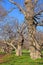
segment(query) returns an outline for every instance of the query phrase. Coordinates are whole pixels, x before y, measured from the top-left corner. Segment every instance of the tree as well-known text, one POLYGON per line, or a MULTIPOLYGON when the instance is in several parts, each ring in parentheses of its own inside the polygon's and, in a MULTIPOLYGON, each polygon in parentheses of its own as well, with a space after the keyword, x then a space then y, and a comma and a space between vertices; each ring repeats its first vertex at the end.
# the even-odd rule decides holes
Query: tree
MULTIPOLYGON (((25 4, 24 2, 25 6, 26 9, 25 10, 18 4, 12 0, 8 0, 13 4, 16 5, 23 14, 24 14, 28 28, 28 32, 29 40, 29 44, 30 46, 29 47, 31 59, 32 58, 34 59, 41 58, 41 51, 40 53, 41 50, 39 44, 36 39, 35 36, 36 28, 38 25, 42 25, 43 27, 43 24, 39 24, 36 19, 37 18, 38 19, 40 18, 36 15, 40 15, 41 11, 42 13, 43 11, 41 10, 36 13, 35 14, 34 8, 35 8, 38 1, 39 0, 33 0, 35 1, 31 0, 25 0, 25 4)), ((11 9, 10 13, 12 11, 11 9)), ((7 15, 9 13, 8 11, 7 15)), ((41 4, 41 6, 42 6, 42 5, 41 4)), ((39 7, 40 9, 40 6, 39 7)))
POLYGON ((7 16, 7 11, 5 9, 1 4, 0 7, 0 20, 1 22, 4 18, 6 14, 7 16))
MULTIPOLYGON (((22 55, 22 46, 23 46, 23 43, 25 38, 24 34, 27 33, 24 31, 26 29, 27 25, 25 24, 25 22, 22 25, 19 26, 19 24, 18 24, 18 20, 15 19, 13 20, 13 19, 11 21, 9 20, 11 22, 13 23, 13 25, 11 25, 9 23, 7 23, 2 27, 2 30, 3 31, 1 35, 2 35, 2 37, 3 37, 4 41, 3 41, 7 46, 5 50, 6 52, 9 52, 10 51, 10 47, 12 47, 13 49, 15 49, 16 52, 16 56, 21 56, 22 55), (12 21, 13 21, 13 22, 12 21), (8 49, 7 48, 8 48, 8 49)), ((7 21, 6 19, 5 21, 7 21)), ((11 19, 11 18, 8 18, 11 19)))
POLYGON ((24 35, 25 33, 24 30, 25 30, 27 26, 26 26, 24 22, 21 26, 17 27, 17 42, 18 46, 17 44, 16 54, 17 56, 21 56, 22 54, 22 49, 25 37, 24 39, 24 35))
MULTIPOLYGON (((21 56, 22 54, 22 47, 24 40, 24 33, 23 32, 26 27, 25 23, 19 26, 18 21, 19 20, 15 19, 13 20, 12 18, 13 23, 12 21, 13 24, 11 25, 8 23, 7 23, 2 27, 2 31, 3 31, 1 35, 2 35, 3 39, 4 39, 3 42, 7 45, 6 50, 8 53, 10 50, 9 46, 10 48, 11 46, 14 50, 15 48, 16 54, 17 56, 21 56), (8 46, 8 50, 7 48, 8 46)), ((11 22, 10 19, 9 21, 11 22)), ((7 21, 7 20, 6 19, 6 21, 7 21)))
MULTIPOLYGON (((36 20, 35 18, 39 18, 36 16, 39 15, 40 13, 43 12, 43 11, 38 11, 38 13, 36 13, 34 12, 34 9, 38 1, 38 0, 34 0, 34 2, 32 0, 25 0, 25 8, 26 8, 26 10, 23 9, 20 5, 14 2, 13 0, 9 0, 12 4, 15 4, 20 10, 23 13, 26 19, 26 21, 28 26, 28 32, 30 33, 28 35, 29 36, 29 44, 30 44, 29 49, 30 50, 30 55, 32 59, 37 59, 37 58, 41 58, 41 52, 40 52, 41 50, 40 50, 40 47, 36 39, 35 38, 36 27, 38 23, 37 22, 35 22, 36 20), (35 20, 35 21, 34 20, 35 20)), ((39 8, 40 8, 40 5, 39 8)))
MULTIPOLYGON (((13 42, 16 43, 16 36, 18 23, 18 19, 17 21, 14 17, 14 19, 10 20, 9 19, 10 22, 13 21, 11 26, 8 22, 3 26, 1 28, 2 31, 1 31, 0 35, 2 39, 3 43, 5 43, 5 45, 7 45, 6 49, 8 47, 9 49, 5 51, 8 51, 9 53, 10 48, 9 47, 11 47, 15 49, 16 51, 16 48, 14 44, 13 46, 13 42)), ((7 20, 4 21, 9 21, 7 20)), ((11 19, 11 18, 10 17, 10 19, 11 19)))

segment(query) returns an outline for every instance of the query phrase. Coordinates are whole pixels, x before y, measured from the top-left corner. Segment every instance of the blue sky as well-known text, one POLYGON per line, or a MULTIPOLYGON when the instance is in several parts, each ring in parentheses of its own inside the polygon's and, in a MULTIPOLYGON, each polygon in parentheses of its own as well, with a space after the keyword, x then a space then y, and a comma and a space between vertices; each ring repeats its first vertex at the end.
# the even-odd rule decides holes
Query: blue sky
MULTIPOLYGON (((3 0, 5 1, 1 2, 1 6, 2 4, 4 8, 8 11, 12 10, 11 9, 11 8, 16 7, 16 9, 14 9, 10 14, 9 12, 8 16, 16 18, 20 21, 18 22, 21 23, 24 21, 24 15, 19 11, 17 7, 12 4, 7 0, 3 0)), ((17 4, 18 2, 23 8, 23 0, 17 0, 19 1, 16 0, 17 4)))
MULTIPOLYGON (((19 11, 19 9, 15 6, 9 2, 9 0, 3 0, 3 2, 0 2, 1 5, 3 5, 3 6, 7 11, 10 11, 11 10, 11 8, 15 7, 16 9, 15 9, 10 13, 7 16, 6 18, 9 16, 9 17, 14 17, 14 18, 17 18, 19 21, 20 24, 24 21, 24 15, 19 11)), ((24 0, 13 0, 18 3, 23 7, 24 6, 24 0)), ((37 5, 39 6, 40 4, 43 4, 43 0, 39 0, 38 4, 37 5)), ((39 27, 38 25, 37 29, 40 31, 40 30, 43 31, 43 27, 39 27)), ((39 9, 39 7, 36 7, 35 10, 37 13, 39 9)), ((40 17, 40 20, 43 20, 43 17, 40 17)), ((4 24, 4 22, 0 23, 0 25, 2 25, 2 23, 4 24)), ((42 10, 43 8, 42 7, 40 8, 42 10)), ((5 22, 6 23, 6 22, 5 22)))

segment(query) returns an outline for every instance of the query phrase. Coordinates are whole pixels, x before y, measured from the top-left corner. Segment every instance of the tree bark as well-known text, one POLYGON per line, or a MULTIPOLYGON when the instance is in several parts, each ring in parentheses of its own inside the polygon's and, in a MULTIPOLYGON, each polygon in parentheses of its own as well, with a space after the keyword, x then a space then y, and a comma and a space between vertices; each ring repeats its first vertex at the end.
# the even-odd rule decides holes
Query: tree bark
POLYGON ((30 55, 32 59, 34 59, 41 58, 41 54, 40 50, 41 50, 39 45, 36 39, 35 39, 36 27, 34 23, 32 22, 34 22, 33 18, 34 14, 34 6, 32 2, 32 0, 25 0, 26 13, 26 16, 25 16, 28 27, 28 30, 29 34, 28 32, 29 39, 29 43, 30 47, 29 45, 30 55))
POLYGON ((17 49, 16 50, 16 56, 22 56, 21 45, 18 45, 17 49))
MULTIPOLYGON (((40 46, 35 38, 35 34, 36 30, 34 25, 33 24, 29 25, 28 23, 29 27, 28 25, 29 29, 28 27, 29 31, 29 43, 30 47, 29 45, 30 54, 31 58, 35 59, 40 58, 41 58, 41 54, 40 50, 41 52, 40 46)), ((28 20, 31 21, 33 20, 28 20)))

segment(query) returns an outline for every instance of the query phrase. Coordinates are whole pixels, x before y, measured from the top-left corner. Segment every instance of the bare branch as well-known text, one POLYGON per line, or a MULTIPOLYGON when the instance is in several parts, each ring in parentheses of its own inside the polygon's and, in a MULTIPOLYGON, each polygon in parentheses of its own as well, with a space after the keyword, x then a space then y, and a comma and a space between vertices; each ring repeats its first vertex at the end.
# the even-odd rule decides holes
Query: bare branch
POLYGON ((33 15, 37 16, 35 15, 40 15, 41 12, 43 12, 43 10, 41 10, 41 7, 43 8, 43 4, 42 4, 35 7, 40 8, 40 10, 36 13, 33 15))
POLYGON ((34 6, 34 8, 37 7, 36 5, 38 1, 39 0, 34 0, 34 4, 33 2, 34 6))
POLYGON ((24 30, 24 28, 25 30, 27 26, 25 22, 24 22, 21 27, 21 34, 24 30))
POLYGON ((15 49, 16 51, 16 48, 13 44, 9 44, 15 49))
POLYGON ((43 26, 43 23, 38 23, 37 26, 43 26))
POLYGON ((4 40, 2 41, 6 44, 7 44, 12 47, 16 50, 16 47, 11 43, 13 42, 10 43, 4 40))
POLYGON ((43 11, 42 9, 41 11, 40 11, 36 14, 34 16, 40 15, 43 11))
POLYGON ((14 10, 16 8, 14 7, 9 11, 6 13, 8 14, 14 10))
POLYGON ((1 4, 0 6, 0 17, 5 17, 3 16, 7 15, 7 11, 5 9, 1 4))
POLYGON ((38 1, 39 0, 34 0, 35 5, 38 1))
POLYGON ((24 15, 26 14, 25 10, 17 3, 12 0, 8 0, 13 4, 16 5, 19 9, 24 15))

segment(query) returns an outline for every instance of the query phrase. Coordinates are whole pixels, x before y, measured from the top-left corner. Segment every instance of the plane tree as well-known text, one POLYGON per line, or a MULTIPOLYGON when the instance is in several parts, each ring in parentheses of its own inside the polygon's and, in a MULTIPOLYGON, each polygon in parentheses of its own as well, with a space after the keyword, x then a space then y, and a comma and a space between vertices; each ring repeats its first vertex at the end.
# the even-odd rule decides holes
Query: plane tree
MULTIPOLYGON (((41 15, 41 12, 43 12, 43 10, 40 9, 40 7, 42 7, 43 5, 37 6, 37 1, 38 2, 40 0, 33 0, 35 1, 31 0, 24 0, 24 7, 25 5, 24 9, 17 3, 12 0, 9 0, 9 2, 17 6, 22 13, 24 14, 28 28, 28 33, 29 39, 29 43, 30 47, 29 45, 30 55, 32 59, 42 58, 41 57, 41 51, 40 46, 35 37, 36 29, 37 26, 43 26, 43 22, 40 22, 42 23, 37 22, 37 18, 38 19, 40 18, 37 16, 41 15), (38 7, 40 10, 37 12, 36 12, 33 10, 37 7, 38 7)), ((10 13, 12 11, 11 9, 10 13)), ((14 8, 13 7, 13 9, 14 9, 14 8)))
MULTIPOLYGON (((26 0, 24 1, 25 9, 25 10, 17 3, 12 0, 9 0, 9 2, 10 2, 18 7, 20 11, 24 14, 28 28, 28 33, 29 31, 28 37, 29 35, 29 42, 30 46, 29 47, 31 59, 32 57, 34 59, 41 58, 41 50, 39 45, 36 39, 35 38, 36 26, 38 26, 38 22, 37 22, 36 18, 39 19, 37 15, 40 15, 41 12, 43 12, 42 10, 40 10, 36 13, 35 14, 34 8, 35 8, 38 1, 39 0, 33 0, 35 1, 30 0, 26 0)), ((39 7, 40 9, 40 6, 39 7)), ((43 25, 42 24, 42 26, 43 26, 43 25)))

